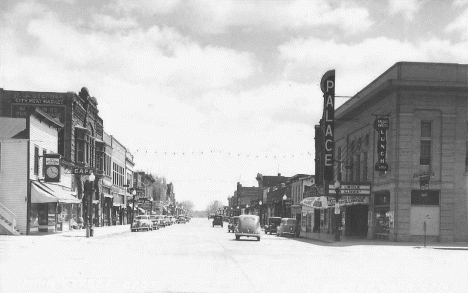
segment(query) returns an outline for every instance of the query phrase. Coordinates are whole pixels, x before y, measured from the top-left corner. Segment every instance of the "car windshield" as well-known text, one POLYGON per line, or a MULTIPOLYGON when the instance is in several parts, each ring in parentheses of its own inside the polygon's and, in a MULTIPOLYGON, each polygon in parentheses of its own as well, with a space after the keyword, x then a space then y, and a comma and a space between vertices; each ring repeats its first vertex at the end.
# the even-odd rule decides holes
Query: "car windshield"
POLYGON ((269 222, 272 224, 277 224, 281 222, 281 219, 270 218, 269 222))
POLYGON ((253 223, 257 220, 253 217, 244 217, 243 219, 242 217, 242 222, 247 223, 253 223))
POLYGON ((292 225, 290 224, 295 224, 296 220, 292 219, 288 219, 286 222, 286 223, 292 225))

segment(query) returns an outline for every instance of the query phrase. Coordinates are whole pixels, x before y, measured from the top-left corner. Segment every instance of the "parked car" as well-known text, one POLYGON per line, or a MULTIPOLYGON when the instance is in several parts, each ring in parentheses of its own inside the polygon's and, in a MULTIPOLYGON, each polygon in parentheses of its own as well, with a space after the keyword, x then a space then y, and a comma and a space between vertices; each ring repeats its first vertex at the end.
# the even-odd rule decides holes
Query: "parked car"
POLYGON ((159 220, 157 216, 155 215, 150 215, 150 220, 152 221, 153 225, 153 230, 158 230, 159 228, 159 220))
POLYGON ((281 217, 270 217, 268 220, 268 224, 264 226, 265 232, 265 234, 269 234, 268 233, 272 234, 277 232, 278 225, 279 227, 281 223, 281 217))
POLYGON ((157 218, 159 222, 159 227, 166 227, 166 222, 163 215, 158 215, 157 218))
POLYGON ((260 242, 261 234, 261 230, 259 216, 253 215, 240 215, 239 218, 239 222, 236 227, 235 225, 235 230, 236 240, 239 240, 241 236, 252 237, 256 237, 258 242, 259 240, 260 242))
POLYGON ((171 222, 168 215, 164 215, 164 219, 165 223, 166 226, 170 226, 171 224, 171 222))
POLYGON ((143 230, 148 231, 153 230, 153 223, 151 220, 149 215, 138 215, 134 220, 131 227, 131 232, 133 232, 143 230))
POLYGON ((214 228, 215 225, 221 225, 219 226, 223 227, 223 223, 222 216, 214 216, 212 224, 214 228))
POLYGON ((233 232, 233 233, 235 232, 235 228, 239 221, 239 216, 233 216, 235 217, 231 217, 228 225, 228 232, 233 232))
POLYGON ((178 224, 183 223, 185 224, 186 222, 186 218, 184 216, 180 216, 177 218, 177 222, 178 224))
POLYGON ((280 226, 277 229, 277 236, 291 235, 293 237, 298 237, 300 232, 298 226, 298 224, 297 219, 293 218, 283 218, 282 217, 280 226))

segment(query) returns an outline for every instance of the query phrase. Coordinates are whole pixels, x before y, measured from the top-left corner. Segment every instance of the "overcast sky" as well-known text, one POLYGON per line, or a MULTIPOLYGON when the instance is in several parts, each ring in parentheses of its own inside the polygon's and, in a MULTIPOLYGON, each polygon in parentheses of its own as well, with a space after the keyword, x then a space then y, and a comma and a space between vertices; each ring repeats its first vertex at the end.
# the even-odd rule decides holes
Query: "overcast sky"
MULTIPOLYGON (((177 200, 192 200, 198 209, 204 209, 210 201, 217 199, 227 205, 227 197, 232 196, 238 181, 245 186, 257 186, 256 174, 291 176, 298 173, 314 174, 314 125, 319 122, 323 105, 319 84, 321 76, 329 69, 336 69, 336 95, 353 95, 398 61, 415 61, 468 63, 468 0, 440 1, 436 0, 342 1, 252 1, 231 0, 193 1, 128 1, 122 0, 92 1, 70 0, 16 1, 2 0, 0 4, 0 86, 6 90, 77 92, 85 85, 98 101, 98 106, 106 131, 128 147, 135 157, 136 168, 165 177, 173 183, 177 200)), ((337 104, 344 102, 344 98, 337 98, 337 104)))

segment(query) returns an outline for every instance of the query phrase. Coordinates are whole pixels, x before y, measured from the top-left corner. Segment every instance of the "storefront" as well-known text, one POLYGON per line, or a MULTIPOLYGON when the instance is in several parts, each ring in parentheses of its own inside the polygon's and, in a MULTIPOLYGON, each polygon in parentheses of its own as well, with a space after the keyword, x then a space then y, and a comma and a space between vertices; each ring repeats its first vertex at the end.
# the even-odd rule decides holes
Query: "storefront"
POLYGON ((75 197, 70 189, 59 185, 46 183, 38 181, 31 181, 31 203, 30 226, 30 233, 49 232, 66 231, 70 229, 70 220, 77 217, 81 202, 80 200, 75 197))
POLYGON ((390 224, 391 213, 390 212, 390 192, 385 190, 381 191, 375 192, 374 197, 374 211, 369 211, 368 216, 369 222, 369 226, 373 227, 373 233, 375 238, 380 239, 389 239, 390 229, 391 225, 390 224))
MULTIPOLYGON (((334 227, 336 226, 335 205, 336 201, 334 197, 329 197, 322 196, 318 197, 311 197, 304 199, 301 203, 302 208, 301 231, 301 236, 322 240, 333 241, 334 237, 334 227)), ((367 236, 368 224, 368 216, 369 196, 342 196, 339 201, 340 211, 338 218, 339 223, 338 225, 342 236, 355 237, 360 237, 364 238, 367 236)))

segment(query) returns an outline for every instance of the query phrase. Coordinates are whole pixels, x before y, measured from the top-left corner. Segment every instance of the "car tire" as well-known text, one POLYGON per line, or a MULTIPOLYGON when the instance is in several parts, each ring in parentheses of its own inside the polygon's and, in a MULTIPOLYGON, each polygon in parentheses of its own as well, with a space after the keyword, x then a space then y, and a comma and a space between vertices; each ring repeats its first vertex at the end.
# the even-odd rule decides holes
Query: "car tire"
POLYGON ((239 240, 240 238, 240 236, 236 235, 236 240, 239 240))
POLYGON ((260 241, 260 237, 257 237, 257 241, 260 241))

